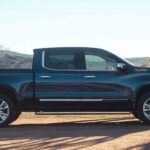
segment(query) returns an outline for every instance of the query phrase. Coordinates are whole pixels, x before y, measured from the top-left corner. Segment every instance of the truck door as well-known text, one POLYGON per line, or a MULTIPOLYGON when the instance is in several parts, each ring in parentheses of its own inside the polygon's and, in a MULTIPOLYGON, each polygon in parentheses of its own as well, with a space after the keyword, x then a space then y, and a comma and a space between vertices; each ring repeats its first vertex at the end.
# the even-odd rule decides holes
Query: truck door
POLYGON ((84 49, 80 50, 75 48, 76 49, 70 48, 72 49, 66 48, 57 48, 53 49, 42 50, 42 60, 41 67, 43 69, 35 73, 35 97, 37 101, 39 106, 47 107, 52 111, 82 111, 89 110, 87 111, 99 110, 102 105, 101 102, 115 101, 119 102, 120 101, 128 101, 127 94, 123 91, 126 91, 126 87, 120 84, 117 80, 118 77, 123 76, 117 70, 116 66, 117 62, 109 57, 102 57, 99 53, 84 49))

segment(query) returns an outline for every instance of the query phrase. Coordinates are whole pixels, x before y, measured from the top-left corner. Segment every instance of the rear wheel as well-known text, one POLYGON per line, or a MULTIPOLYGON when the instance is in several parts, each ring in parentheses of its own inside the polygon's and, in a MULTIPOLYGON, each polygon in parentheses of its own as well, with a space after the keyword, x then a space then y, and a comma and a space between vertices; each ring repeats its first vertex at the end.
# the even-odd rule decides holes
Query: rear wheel
POLYGON ((2 94, 0 94, 0 127, 5 126, 6 126, 12 122, 13 122, 13 120, 15 117, 15 107, 13 103, 10 98, 2 94))
POLYGON ((21 112, 16 112, 15 116, 13 120, 13 122, 17 120, 21 114, 21 112))
POLYGON ((137 109, 138 115, 140 120, 147 124, 150 124, 150 92, 145 94, 144 94, 139 101, 137 109))

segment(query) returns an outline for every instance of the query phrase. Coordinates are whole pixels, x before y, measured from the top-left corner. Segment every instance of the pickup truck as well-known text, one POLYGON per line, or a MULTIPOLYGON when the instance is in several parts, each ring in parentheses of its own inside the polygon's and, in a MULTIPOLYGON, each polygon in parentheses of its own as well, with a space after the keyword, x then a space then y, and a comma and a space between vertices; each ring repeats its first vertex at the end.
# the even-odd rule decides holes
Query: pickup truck
POLYGON ((137 118, 144 123, 150 124, 150 68, 142 67, 138 67, 119 57, 105 50, 96 48, 76 47, 66 47, 61 48, 43 48, 34 50, 33 65, 32 70, 28 69, 14 69, 0 70, 0 127, 8 125, 17 119, 22 112, 34 112, 38 115, 43 114, 97 114, 103 112, 130 112, 137 118))

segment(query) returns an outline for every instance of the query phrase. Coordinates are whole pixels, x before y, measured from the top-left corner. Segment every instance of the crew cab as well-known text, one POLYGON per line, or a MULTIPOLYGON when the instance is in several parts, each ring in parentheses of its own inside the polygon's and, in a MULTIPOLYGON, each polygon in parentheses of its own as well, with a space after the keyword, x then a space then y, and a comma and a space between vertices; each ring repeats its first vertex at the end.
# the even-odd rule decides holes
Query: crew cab
POLYGON ((115 55, 107 51, 97 48, 75 47, 65 47, 63 48, 43 48, 34 50, 33 65, 32 70, 28 69, 22 69, 0 70, 0 126, 5 126, 16 120, 22 112, 34 112, 37 114, 95 114, 103 112, 132 112, 134 116, 144 123, 150 124, 150 69, 145 67, 138 67, 115 55))

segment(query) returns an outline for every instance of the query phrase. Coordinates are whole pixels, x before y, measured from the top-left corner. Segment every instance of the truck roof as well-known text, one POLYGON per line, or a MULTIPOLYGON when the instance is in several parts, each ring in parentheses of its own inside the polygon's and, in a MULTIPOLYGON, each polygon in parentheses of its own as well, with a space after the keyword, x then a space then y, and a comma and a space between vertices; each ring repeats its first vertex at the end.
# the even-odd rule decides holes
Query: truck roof
POLYGON ((97 50, 103 52, 109 52, 103 49, 98 48, 86 47, 54 47, 48 48, 50 47, 46 48, 38 48, 34 49, 34 51, 38 51, 49 50, 55 50, 53 49, 58 50, 62 49, 62 50, 64 49, 68 49, 73 50, 71 49, 76 50, 89 50, 87 49, 92 50, 97 50))

